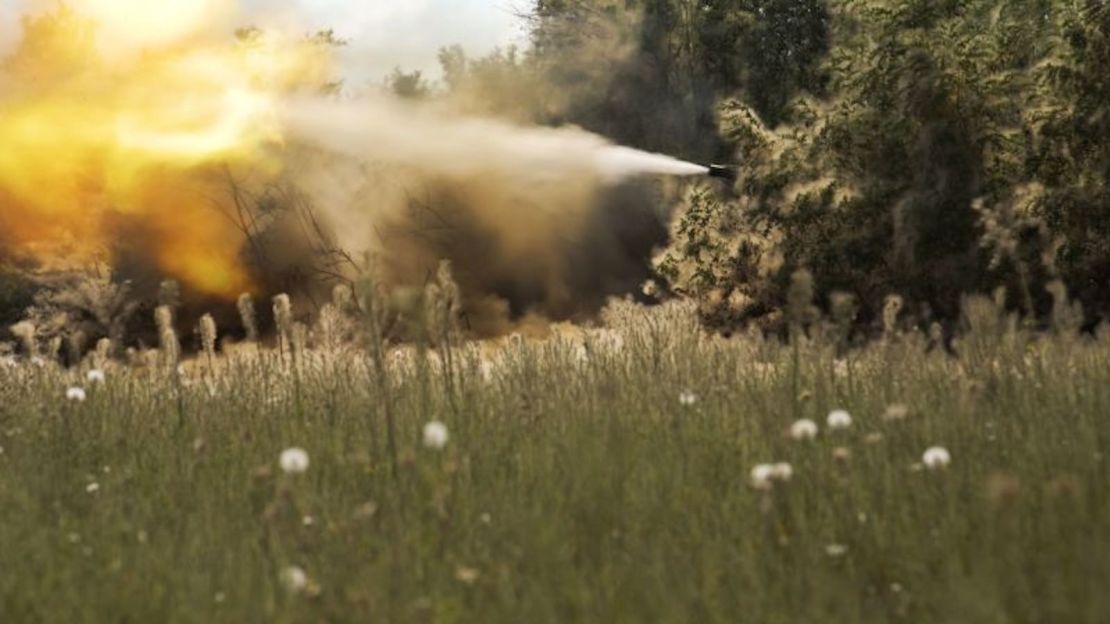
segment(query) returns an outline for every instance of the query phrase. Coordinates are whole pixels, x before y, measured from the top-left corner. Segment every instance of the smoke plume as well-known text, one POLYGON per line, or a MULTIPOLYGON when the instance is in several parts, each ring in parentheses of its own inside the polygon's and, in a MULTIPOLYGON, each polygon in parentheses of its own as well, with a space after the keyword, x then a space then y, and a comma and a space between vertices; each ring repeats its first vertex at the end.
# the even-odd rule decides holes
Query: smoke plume
POLYGON ((24 19, 22 37, 0 72, 0 141, 0 240, 6 256, 48 267, 107 264, 125 278, 174 278, 195 295, 233 303, 244 291, 259 294, 353 277, 361 258, 373 257, 389 285, 422 285, 440 259, 452 260, 476 324, 534 311, 567 318, 598 304, 604 296, 630 290, 646 276, 646 260, 666 233, 652 186, 634 181, 643 174, 702 175, 705 167, 616 145, 579 129, 525 127, 457 114, 442 105, 418 104, 378 93, 346 98, 325 87, 337 83, 327 37, 294 37, 256 30, 241 31, 231 44, 196 35, 205 20, 225 20, 227 4, 172 2, 147 16, 141 52, 103 51, 96 34, 121 28, 129 13, 115 1, 85 0, 94 21, 66 9, 24 19))

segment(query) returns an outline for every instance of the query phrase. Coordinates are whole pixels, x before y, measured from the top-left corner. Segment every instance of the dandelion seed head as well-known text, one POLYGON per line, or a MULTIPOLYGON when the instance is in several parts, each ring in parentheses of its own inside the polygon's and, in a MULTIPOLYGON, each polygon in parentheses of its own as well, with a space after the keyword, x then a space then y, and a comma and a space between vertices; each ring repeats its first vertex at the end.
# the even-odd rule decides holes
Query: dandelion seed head
POLYGON ((791 427, 790 432, 790 436, 795 440, 801 441, 806 440, 812 440, 818 435, 819 429, 818 425, 813 420, 807 419, 802 419, 795 422, 791 427))
POLYGON ((836 543, 826 546, 826 554, 831 557, 838 558, 846 555, 848 551, 848 546, 841 544, 836 543))
POLYGON ((698 398, 697 395, 690 391, 683 391, 679 396, 679 401, 682 406, 686 407, 690 407, 697 403, 698 398))
POLYGON ((86 492, 91 494, 95 493, 99 491, 100 487, 99 483, 93 482, 86 485, 86 492))
POLYGON ((300 474, 305 472, 309 466, 309 457, 306 451, 300 448, 295 447, 287 449, 281 453, 279 462, 282 470, 287 474, 300 474))
POLYGON ((449 441, 449 433, 445 424, 439 421, 432 421, 425 425, 423 432, 423 443, 425 447, 436 450, 443 449, 449 441))
POLYGON ((772 488, 775 471, 775 464, 759 464, 751 469, 751 482, 753 487, 758 490, 768 490, 772 488))
POLYGON ((922 458, 922 462, 927 469, 934 470, 943 469, 949 465, 951 461, 951 457, 949 451, 943 447, 938 446, 934 446, 925 451, 922 458))
POLYGON ((772 475, 773 480, 784 483, 789 481, 793 475, 793 467, 788 463, 784 462, 781 462, 774 464, 772 475))
POLYGON ((838 409, 829 413, 827 419, 827 423, 830 429, 837 430, 842 430, 851 427, 853 420, 850 414, 846 410, 838 409))
POLYGON ((105 374, 103 370, 99 369, 92 369, 87 372, 86 377, 87 381, 91 384, 104 383, 105 379, 105 374))
POLYGON ((80 387, 69 387, 66 392, 66 398, 71 401, 78 402, 82 402, 86 400, 87 396, 86 391, 80 387))
POLYGON ((299 593, 305 590, 308 586, 308 575, 303 569, 297 566, 288 566, 282 573, 282 582, 288 591, 295 593, 299 593))

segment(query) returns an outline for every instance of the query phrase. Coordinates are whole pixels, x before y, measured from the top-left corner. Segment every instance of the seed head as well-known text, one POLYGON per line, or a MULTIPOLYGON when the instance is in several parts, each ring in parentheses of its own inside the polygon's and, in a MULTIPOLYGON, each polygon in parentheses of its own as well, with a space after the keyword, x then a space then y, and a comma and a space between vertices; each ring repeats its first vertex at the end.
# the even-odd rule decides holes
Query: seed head
POLYGON ((769 490, 773 487, 773 483, 775 471, 775 465, 771 464, 757 464, 751 471, 751 481, 752 485, 755 489, 765 491, 769 490))
POLYGON ((87 397, 86 392, 82 387, 69 387, 66 392, 66 398, 71 401, 77 402, 81 402, 85 401, 87 397))
POLYGON ((926 468, 933 470, 945 469, 951 462, 951 457, 949 451, 943 447, 938 446, 934 446, 925 451, 922 461, 926 468))
POLYGON ((244 293, 237 299, 237 306, 242 324, 247 334, 247 340, 251 342, 257 342, 259 337, 257 323, 255 306, 252 298, 249 293, 244 293))
POLYGON ((790 436, 795 440, 801 441, 806 440, 812 440, 818 435, 819 429, 818 425, 813 420, 807 419, 802 419, 795 422, 791 427, 790 432, 790 436))
POLYGON ((288 591, 295 593, 299 593, 305 590, 308 586, 309 579, 307 573, 301 568, 297 566, 289 566, 282 572, 282 582, 288 591))
POLYGON ((287 474, 300 474, 306 472, 309 466, 309 457, 306 451, 300 448, 295 447, 287 449, 281 453, 279 462, 282 470, 287 474))
POLYGON ((841 430, 849 428, 852 424, 853 421, 851 415, 846 411, 842 409, 838 409, 829 413, 827 419, 827 423, 830 429, 837 430, 841 430))
POLYGON ((449 439, 449 433, 445 424, 439 421, 434 421, 426 424, 423 430, 423 443, 425 447, 436 450, 444 449, 449 439))
POLYGON ((784 462, 780 462, 773 465, 772 480, 783 483, 790 481, 793 475, 793 470, 791 464, 784 462))

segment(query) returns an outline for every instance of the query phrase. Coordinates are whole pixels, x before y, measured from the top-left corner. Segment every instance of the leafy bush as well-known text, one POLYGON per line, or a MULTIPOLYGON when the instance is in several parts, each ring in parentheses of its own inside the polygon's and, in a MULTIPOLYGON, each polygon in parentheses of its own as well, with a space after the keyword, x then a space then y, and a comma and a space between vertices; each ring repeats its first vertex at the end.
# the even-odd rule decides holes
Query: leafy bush
MULTIPOLYGON (((698 296, 709 318, 722 322, 764 316, 782 303, 787 276, 802 266, 812 271, 823 296, 836 291, 856 293, 862 302, 879 302, 887 292, 903 294, 912 314, 921 319, 957 319, 963 294, 1008 286, 1011 304, 1030 316, 1047 313, 1053 302, 1045 286, 1058 278, 1073 287, 1092 320, 1103 317, 1110 299, 1110 192, 1110 98, 1104 71, 1110 60, 1110 10, 1104 2, 1062 3, 931 2, 900 0, 829 2, 833 46, 824 62, 828 93, 796 97, 784 117, 790 124, 772 128, 742 94, 721 104, 721 130, 738 152, 743 170, 734 198, 720 198, 695 191, 677 221, 675 242, 658 263, 677 289, 698 296)), ((864 320, 878 317, 875 305, 862 309, 864 320)))

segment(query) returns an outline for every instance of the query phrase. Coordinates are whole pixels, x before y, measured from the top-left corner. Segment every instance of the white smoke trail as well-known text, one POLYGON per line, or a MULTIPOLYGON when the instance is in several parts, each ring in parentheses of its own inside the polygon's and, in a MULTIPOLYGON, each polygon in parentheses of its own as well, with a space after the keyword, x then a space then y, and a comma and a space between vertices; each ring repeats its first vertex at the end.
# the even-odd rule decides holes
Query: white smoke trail
POLYGON ((575 177, 594 177, 605 183, 616 183, 631 177, 648 174, 686 176, 707 175, 709 168, 666 156, 615 145, 600 136, 575 128, 526 128, 491 119, 457 117, 413 104, 382 98, 365 98, 351 101, 304 99, 289 103, 284 116, 286 128, 292 136, 356 158, 409 166, 431 173, 458 177, 497 172, 544 182, 575 177))

